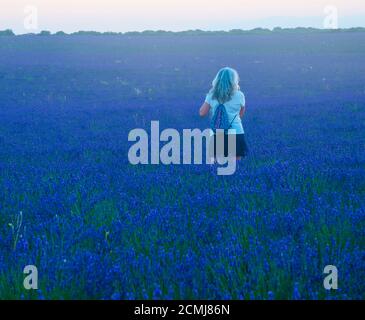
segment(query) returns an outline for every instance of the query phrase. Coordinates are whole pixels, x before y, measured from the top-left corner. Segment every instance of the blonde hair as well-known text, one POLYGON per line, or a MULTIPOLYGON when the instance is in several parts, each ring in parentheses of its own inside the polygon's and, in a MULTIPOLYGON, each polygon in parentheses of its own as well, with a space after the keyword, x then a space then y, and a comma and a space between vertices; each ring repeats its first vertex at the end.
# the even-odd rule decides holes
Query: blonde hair
POLYGON ((240 90, 239 83, 239 76, 237 71, 231 68, 227 67, 220 70, 217 74, 215 78, 212 83, 212 88, 209 92, 212 94, 212 98, 220 103, 224 103, 231 100, 233 96, 236 91, 240 90))

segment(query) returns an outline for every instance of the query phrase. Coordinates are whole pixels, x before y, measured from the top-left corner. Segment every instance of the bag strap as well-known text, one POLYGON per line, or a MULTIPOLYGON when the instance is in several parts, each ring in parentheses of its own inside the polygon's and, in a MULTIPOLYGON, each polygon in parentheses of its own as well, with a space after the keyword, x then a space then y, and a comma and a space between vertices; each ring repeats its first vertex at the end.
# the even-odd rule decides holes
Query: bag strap
POLYGON ((240 113, 236 114, 234 118, 233 119, 230 124, 229 129, 231 129, 233 123, 239 114, 240 113))

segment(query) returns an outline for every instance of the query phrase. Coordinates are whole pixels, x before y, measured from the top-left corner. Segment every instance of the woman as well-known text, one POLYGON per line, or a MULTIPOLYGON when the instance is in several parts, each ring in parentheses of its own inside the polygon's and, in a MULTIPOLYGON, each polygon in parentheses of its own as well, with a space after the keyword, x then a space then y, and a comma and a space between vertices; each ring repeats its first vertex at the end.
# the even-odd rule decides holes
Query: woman
MULTIPOLYGON (((236 139, 236 146, 235 155, 238 161, 239 160, 246 156, 248 151, 245 139, 244 130, 242 124, 242 119, 245 113, 245 95, 240 91, 239 82, 239 76, 236 70, 227 67, 220 70, 213 81, 211 90, 207 95, 204 103, 200 109, 200 116, 204 117, 209 114, 212 118, 218 106, 223 104, 224 105, 230 126, 231 131, 224 138, 224 156, 227 157, 228 153, 228 140, 230 135, 235 133, 236 139), (232 134, 232 129, 236 131, 232 134)), ((216 135, 214 135, 214 139, 211 140, 214 142, 214 157, 217 157, 216 148, 216 135)))

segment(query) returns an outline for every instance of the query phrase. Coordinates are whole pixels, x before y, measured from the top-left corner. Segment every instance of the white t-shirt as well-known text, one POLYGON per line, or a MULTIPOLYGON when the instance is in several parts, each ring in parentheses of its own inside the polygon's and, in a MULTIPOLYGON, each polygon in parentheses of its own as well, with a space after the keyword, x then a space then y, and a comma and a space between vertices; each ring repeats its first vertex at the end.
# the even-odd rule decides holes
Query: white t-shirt
MULTIPOLYGON (((244 94, 240 91, 236 91, 233 95, 231 100, 224 103, 228 117, 229 122, 232 122, 232 126, 231 129, 235 129, 237 134, 243 134, 244 132, 241 119, 239 114, 241 109, 241 107, 245 106, 245 98, 244 94)), ((215 110, 219 105, 219 102, 212 98, 212 93, 208 93, 206 97, 205 102, 211 106, 210 113, 211 118, 214 114, 215 110)))

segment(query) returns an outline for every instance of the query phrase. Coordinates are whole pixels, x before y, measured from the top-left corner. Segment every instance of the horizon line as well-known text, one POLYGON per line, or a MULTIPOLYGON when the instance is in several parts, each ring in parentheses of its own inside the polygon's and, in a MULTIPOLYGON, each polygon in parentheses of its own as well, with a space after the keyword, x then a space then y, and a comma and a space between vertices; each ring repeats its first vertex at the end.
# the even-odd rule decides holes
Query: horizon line
POLYGON ((55 31, 53 32, 46 29, 38 30, 35 32, 19 33, 15 33, 11 28, 5 29, 0 30, 0 35, 11 35, 15 36, 32 35, 67 35, 88 34, 86 33, 97 35, 97 34, 104 35, 117 35, 140 34, 167 33, 171 34, 188 33, 236 33, 263 32, 271 32, 300 31, 338 32, 343 31, 365 31, 365 27, 359 26, 355 27, 337 28, 329 29, 304 26, 292 27, 285 27, 277 26, 272 28, 264 27, 259 27, 248 29, 239 28, 235 28, 227 30, 219 29, 214 30, 202 29, 186 29, 178 31, 167 30, 161 29, 147 29, 140 31, 135 30, 125 31, 105 31, 85 30, 81 30, 70 32, 66 32, 62 30, 55 31))

